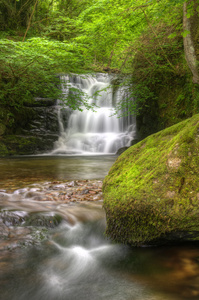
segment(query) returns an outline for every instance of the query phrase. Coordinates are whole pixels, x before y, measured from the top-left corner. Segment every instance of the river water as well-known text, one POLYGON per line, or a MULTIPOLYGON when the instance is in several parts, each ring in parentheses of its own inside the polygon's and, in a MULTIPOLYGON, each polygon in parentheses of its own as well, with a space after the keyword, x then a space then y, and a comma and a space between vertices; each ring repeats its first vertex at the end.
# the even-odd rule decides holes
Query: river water
POLYGON ((9 159, 0 159, 0 293, 0 299, 11 300, 122 300, 168 300, 199 299, 199 247, 195 245, 164 247, 153 247, 133 248, 123 245, 111 243, 104 234, 106 224, 101 193, 102 180, 115 160, 116 156, 84 157, 61 157, 21 157, 9 159))
POLYGON ((107 175, 108 171, 117 157, 113 155, 105 156, 84 156, 80 157, 76 156, 29 156, 21 158, 22 157, 18 157, 7 159, 0 159, 0 187, 7 185, 10 187, 13 185, 13 187, 23 186, 29 183, 58 180, 92 179, 103 179, 107 175))

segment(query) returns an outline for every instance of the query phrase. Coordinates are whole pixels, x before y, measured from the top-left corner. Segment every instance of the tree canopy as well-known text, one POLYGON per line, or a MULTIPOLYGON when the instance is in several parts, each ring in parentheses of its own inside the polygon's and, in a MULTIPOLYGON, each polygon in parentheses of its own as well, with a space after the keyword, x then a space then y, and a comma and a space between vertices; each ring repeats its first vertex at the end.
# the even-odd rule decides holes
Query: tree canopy
POLYGON ((186 19, 192 18, 198 14, 199 0, 192 0, 187 3, 182 0, 100 0, 0 0, 0 84, 1 90, 0 99, 2 103, 16 107, 21 105, 24 101, 30 101, 37 95, 41 96, 46 92, 49 96, 56 97, 58 92, 55 75, 62 73, 80 73, 96 71, 111 71, 124 74, 133 74, 138 84, 144 80, 151 83, 159 76, 159 80, 165 76, 176 76, 183 72, 186 67, 184 63, 183 38, 191 34, 189 27, 183 28, 183 5, 186 3, 186 19))

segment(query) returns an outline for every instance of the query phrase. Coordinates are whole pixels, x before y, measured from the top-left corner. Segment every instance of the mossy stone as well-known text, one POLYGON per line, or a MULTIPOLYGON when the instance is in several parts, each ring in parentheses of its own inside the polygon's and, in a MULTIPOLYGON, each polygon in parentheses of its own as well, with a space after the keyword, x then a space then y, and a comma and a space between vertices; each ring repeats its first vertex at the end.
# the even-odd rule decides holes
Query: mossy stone
POLYGON ((191 118, 177 124, 150 136, 137 144, 131 147, 118 157, 115 163, 110 170, 103 183, 104 205, 107 217, 107 225, 106 234, 115 241, 133 245, 152 244, 161 239, 180 236, 181 242, 186 235, 191 239, 197 239, 199 236, 199 186, 198 182, 199 174, 199 113, 191 118), (194 236, 187 234, 194 232, 194 236))

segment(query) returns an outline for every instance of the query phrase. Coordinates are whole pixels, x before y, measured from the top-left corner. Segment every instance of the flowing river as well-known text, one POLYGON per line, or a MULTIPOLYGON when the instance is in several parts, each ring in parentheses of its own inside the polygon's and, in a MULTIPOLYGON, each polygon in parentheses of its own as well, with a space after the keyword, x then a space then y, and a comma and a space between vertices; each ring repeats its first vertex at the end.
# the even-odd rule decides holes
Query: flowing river
POLYGON ((9 159, 0 159, 0 285, 0 299, 11 300, 122 300, 166 300, 199 299, 199 247, 195 245, 164 247, 153 247, 133 248, 123 245, 111 243, 104 234, 106 225, 101 188, 103 179, 116 158, 115 156, 87 157, 41 157, 21 157, 9 159))

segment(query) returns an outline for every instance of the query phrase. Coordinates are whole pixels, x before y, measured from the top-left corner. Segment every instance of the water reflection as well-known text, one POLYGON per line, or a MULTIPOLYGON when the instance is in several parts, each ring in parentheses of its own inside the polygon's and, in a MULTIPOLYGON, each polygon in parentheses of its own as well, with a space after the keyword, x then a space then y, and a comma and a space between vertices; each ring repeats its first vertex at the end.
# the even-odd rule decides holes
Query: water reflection
POLYGON ((35 156, 23 157, 9 158, 0 159, 0 188, 8 184, 15 184, 22 186, 26 183, 32 183, 40 181, 66 180, 85 179, 103 179, 107 175, 110 168, 116 159, 116 156, 111 156, 76 157, 58 156, 54 157, 50 156, 35 156))

